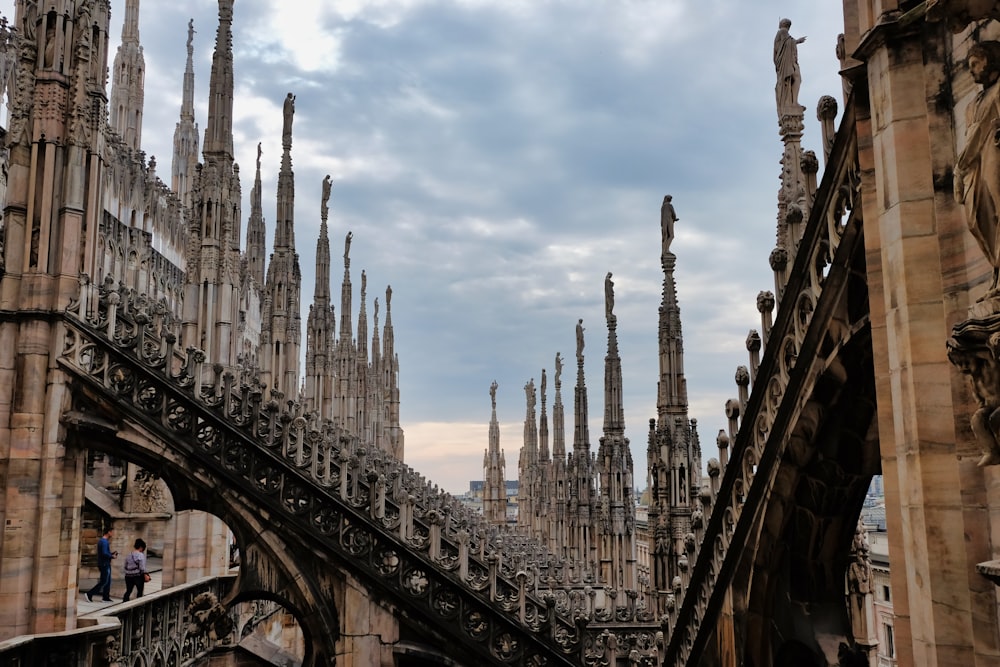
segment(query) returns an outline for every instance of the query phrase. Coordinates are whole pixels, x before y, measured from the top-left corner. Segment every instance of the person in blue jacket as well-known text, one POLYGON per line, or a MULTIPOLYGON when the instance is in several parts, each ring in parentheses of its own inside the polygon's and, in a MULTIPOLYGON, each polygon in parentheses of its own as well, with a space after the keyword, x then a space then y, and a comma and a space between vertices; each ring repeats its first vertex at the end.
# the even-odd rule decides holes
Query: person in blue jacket
POLYGON ((97 562, 100 574, 100 578, 97 584, 86 593, 87 600, 92 602, 94 594, 101 593, 103 601, 108 602, 112 601, 110 595, 112 560, 117 557, 118 551, 112 551, 110 547, 110 539, 113 537, 114 529, 109 527, 98 541, 97 546, 97 562))

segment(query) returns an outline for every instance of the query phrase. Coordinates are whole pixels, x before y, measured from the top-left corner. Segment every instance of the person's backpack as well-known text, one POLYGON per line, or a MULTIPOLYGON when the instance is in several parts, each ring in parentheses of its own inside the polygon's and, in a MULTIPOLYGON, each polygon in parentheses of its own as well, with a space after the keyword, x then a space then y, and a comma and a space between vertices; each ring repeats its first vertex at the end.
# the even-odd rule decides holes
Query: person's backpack
POLYGON ((134 557, 134 551, 126 557, 124 564, 124 572, 126 576, 137 576, 142 572, 139 564, 134 557))

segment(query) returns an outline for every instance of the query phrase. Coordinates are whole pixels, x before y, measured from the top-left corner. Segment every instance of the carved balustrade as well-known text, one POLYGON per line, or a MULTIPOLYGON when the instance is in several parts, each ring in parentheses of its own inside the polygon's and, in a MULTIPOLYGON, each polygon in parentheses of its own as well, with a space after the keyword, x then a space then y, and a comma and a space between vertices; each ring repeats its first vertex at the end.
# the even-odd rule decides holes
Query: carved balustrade
POLYGON ((38 665, 73 665, 94 664, 117 665, 171 665, 192 664, 206 657, 217 646, 237 641, 230 633, 212 638, 207 630, 195 620, 191 611, 196 598, 219 600, 233 585, 233 576, 203 580, 174 587, 147 595, 132 602, 107 608, 94 618, 94 624, 73 631, 20 637, 0 643, 0 667, 28 667, 38 665))
POLYGON ((719 432, 720 454, 730 457, 718 482, 719 462, 710 462, 710 482, 700 495, 705 506, 703 535, 694 534, 693 567, 674 587, 679 607, 669 608, 665 623, 670 632, 664 665, 685 665, 696 663, 717 617, 737 563, 766 500, 790 430, 816 379, 818 364, 854 332, 848 328, 830 327, 852 269, 850 262, 861 237, 860 184, 853 104, 850 100, 832 150, 830 160, 794 254, 795 263, 772 321, 775 297, 767 291, 758 296, 762 335, 753 330, 748 337, 749 366, 738 369, 736 380, 740 395, 726 404, 729 432, 719 432))

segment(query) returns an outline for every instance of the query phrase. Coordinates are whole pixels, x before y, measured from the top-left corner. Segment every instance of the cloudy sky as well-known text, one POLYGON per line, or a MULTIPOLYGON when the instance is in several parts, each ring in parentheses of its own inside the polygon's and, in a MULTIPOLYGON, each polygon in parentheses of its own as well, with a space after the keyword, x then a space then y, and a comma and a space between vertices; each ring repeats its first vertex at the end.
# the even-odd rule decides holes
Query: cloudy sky
MULTIPOLYGON (((331 173, 330 229, 332 256, 341 257, 345 232, 352 231, 352 274, 357 308, 361 269, 368 271, 368 307, 391 284, 407 462, 449 491, 460 492, 481 475, 490 415, 489 385, 495 379, 508 480, 516 477, 525 413, 524 383, 548 369, 551 414, 555 352, 569 360, 563 386, 568 446, 572 439, 574 326, 584 318, 591 436, 595 449, 603 418, 604 275, 614 273, 627 431, 632 443, 637 487, 645 488, 647 420, 654 415, 658 374, 656 330, 661 287, 659 205, 669 192, 677 209, 676 276, 683 326, 691 417, 697 418, 706 459, 715 455, 715 435, 724 424, 723 402, 735 395, 734 368, 747 362, 745 334, 759 325, 755 294, 774 285, 766 258, 773 247, 781 145, 776 120, 772 47, 779 18, 792 19, 792 35, 809 37, 799 48, 803 82, 800 102, 807 107, 804 146, 821 153, 815 102, 823 93, 841 97, 834 44, 843 24, 838 1, 705 0, 237 0, 234 19, 236 148, 246 198, 251 190, 256 144, 263 142, 264 209, 270 243, 280 154, 281 102, 289 90, 297 95, 292 154, 296 181, 296 244, 302 266, 304 311, 312 300, 322 178, 331 173)), ((195 19, 196 104, 199 127, 204 128, 218 5, 211 0, 144 1, 141 7, 140 32, 147 68, 143 147, 167 173, 181 97, 188 18, 195 19)), ((112 0, 113 54, 126 0, 112 0)), ((335 258, 333 295, 338 295, 341 271, 335 258)), ((0 10, 12 16, 13 0, 1 0, 0 10)))

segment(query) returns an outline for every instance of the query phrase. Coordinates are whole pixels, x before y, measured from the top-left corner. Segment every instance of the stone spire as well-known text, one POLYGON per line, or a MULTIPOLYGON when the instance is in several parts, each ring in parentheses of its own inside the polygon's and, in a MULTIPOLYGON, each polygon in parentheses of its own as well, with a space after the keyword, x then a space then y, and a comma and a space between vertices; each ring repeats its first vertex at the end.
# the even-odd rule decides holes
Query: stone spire
POLYGON ((621 361, 619 356, 617 336, 617 319, 613 312, 614 304, 614 285, 611 272, 605 277, 605 297, 606 317, 608 329, 608 351, 605 361, 605 394, 604 433, 606 437, 622 438, 624 433, 624 413, 622 397, 622 384, 621 361))
POLYGON ((233 74, 232 30, 233 8, 234 0, 219 0, 219 23, 210 78, 208 114, 203 150, 203 154, 207 163, 211 158, 223 165, 233 163, 233 138, 232 134, 234 81, 233 74))
POLYGON ((299 352, 301 344, 300 298, 301 288, 301 272, 294 241, 294 206, 295 184, 291 158, 292 136, 292 119, 294 112, 294 96, 289 92, 283 111, 282 157, 277 186, 275 232, 271 258, 268 264, 265 285, 265 303, 262 328, 262 344, 265 348, 262 380, 289 399, 297 397, 299 378, 299 352))
POLYGON ((547 377, 546 370, 542 368, 541 379, 541 410, 539 420, 538 441, 539 439, 538 459, 539 463, 544 464, 550 462, 549 435, 547 409, 547 377))
POLYGON ((536 415, 537 396, 533 377, 524 387, 526 402, 526 409, 523 432, 523 445, 520 451, 518 466, 519 470, 518 519, 518 525, 526 527, 529 531, 534 532, 535 528, 535 504, 539 496, 536 483, 538 451, 538 433, 536 415))
POLYGON ((564 461, 566 453, 565 450, 565 422, 561 391, 562 384, 561 379, 563 363, 560 353, 557 352, 555 359, 555 392, 553 410, 553 443, 552 456, 554 460, 564 461))
POLYGON ((576 350, 577 370, 577 380, 574 392, 574 452, 581 451, 589 451, 589 437, 587 393, 584 374, 584 331, 583 322, 581 318, 576 325, 576 334, 577 346, 576 350))
MULTIPOLYGON (((798 94, 801 83, 797 47, 805 38, 794 38, 788 33, 792 21, 781 18, 774 42, 774 63, 776 71, 776 99, 779 130, 784 146, 780 179, 781 184, 778 196, 778 207, 776 245, 770 256, 770 263, 775 275, 776 294, 779 301, 790 270, 794 262, 794 253, 809 213, 810 195, 803 163, 804 156, 801 146, 801 140, 804 127, 804 107, 798 103, 798 94)), ((811 162, 817 161, 813 154, 811 162)))
POLYGON ((600 581, 615 590, 636 590, 635 503, 633 484, 633 464, 628 440, 624 436, 624 412, 622 396, 622 374, 617 337, 617 319, 613 312, 614 304, 614 286, 610 271, 605 278, 605 301, 608 332, 608 350, 605 360, 604 426, 597 457, 597 469, 600 479, 600 512, 598 530, 600 541, 600 581))
POLYGON ((113 67, 111 100, 109 104, 110 110, 111 126, 132 150, 139 150, 141 143, 141 135, 144 94, 144 83, 145 65, 142 46, 139 41, 139 0, 126 0, 125 18, 122 30, 121 43, 116 54, 113 67))
POLYGON ((348 232, 345 238, 344 253, 344 273, 341 289, 341 310, 336 359, 334 398, 334 420, 343 428, 353 433, 357 433, 357 425, 354 421, 356 415, 357 387, 355 356, 356 346, 353 336, 353 327, 351 319, 352 303, 352 285, 350 277, 350 247, 353 233, 348 232))
POLYGON ((382 385, 382 367, 381 346, 379 332, 379 300, 377 296, 373 301, 373 322, 370 349, 370 360, 367 384, 368 389, 367 396, 366 415, 368 422, 368 429, 375 447, 383 451, 387 450, 386 430, 384 424, 387 412, 384 408, 385 396, 382 385))
POLYGON ((238 167, 233 160, 231 127, 233 90, 232 18, 234 0, 219 0, 219 18, 210 84, 209 112, 203 147, 203 165, 196 170, 191 197, 191 214, 188 220, 188 246, 186 254, 185 296, 183 305, 184 343, 205 351, 208 369, 213 364, 235 366, 240 346, 234 343, 234 323, 238 321, 241 279, 240 188, 238 167))
MULTIPOLYGON (((655 545, 652 556, 652 583, 657 600, 650 600, 662 614, 674 580, 686 565, 685 538, 691 531, 691 513, 701 485, 701 452, 695 420, 688 420, 688 400, 684 373, 683 340, 674 276, 676 256, 665 246, 660 253, 664 276, 658 326, 659 376, 657 387, 657 418, 650 421, 647 461, 651 495, 648 522, 655 545)), ((661 224, 666 224, 661 215, 661 224)))
POLYGON ((366 302, 367 292, 367 279, 366 272, 362 269, 360 296, 359 315, 356 339, 355 365, 356 391, 357 400, 355 422, 363 442, 371 442, 371 434, 366 432, 369 422, 366 414, 368 394, 369 365, 368 352, 368 327, 366 302))
POLYGON ((394 350, 394 332, 391 320, 391 301, 392 291, 391 286, 387 286, 385 296, 386 317, 383 333, 382 373, 383 377, 382 384, 385 399, 384 408, 386 415, 384 423, 387 432, 386 447, 390 454, 398 460, 403 461, 404 443, 404 436, 400 423, 399 364, 398 357, 394 350))
POLYGON ((593 521, 596 508, 594 468, 590 453, 588 403, 584 372, 584 333, 583 320, 579 319, 576 328, 577 381, 574 392, 574 439, 572 456, 567 459, 567 475, 571 490, 568 505, 569 558, 592 575, 597 559, 597 545, 595 541, 593 521))
POLYGON ((306 386, 304 399, 307 409, 318 411, 321 417, 330 419, 333 415, 333 397, 335 338, 335 315, 330 296, 330 251, 328 233, 328 205, 331 183, 328 175, 323 182, 323 193, 321 203, 321 219, 319 236, 317 240, 314 298, 307 319, 306 386))
POLYGON ((328 235, 328 215, 329 211, 328 204, 332 188, 331 176, 327 175, 324 179, 322 184, 321 217, 320 234, 317 242, 314 299, 317 303, 329 304, 331 300, 330 282, 331 278, 331 259, 328 235))
POLYGON ((567 477, 565 442, 565 422, 561 391, 561 379, 563 364, 561 354, 557 352, 555 359, 555 392, 553 408, 553 442, 552 459, 548 467, 548 490, 547 494, 548 504, 548 542, 550 551, 562 558, 567 558, 569 539, 567 532, 568 499, 572 483, 567 477))
POLYGON ((503 452, 500 448, 500 432, 496 410, 496 393, 498 385, 494 380, 490 388, 492 410, 489 428, 489 437, 488 448, 484 454, 483 471, 484 478, 483 497, 483 513, 487 522, 497 525, 502 525, 506 523, 506 504, 505 461, 503 452))
POLYGON ((248 224, 246 249, 249 275, 259 289, 263 288, 265 280, 266 232, 262 208, 261 158, 262 153, 261 144, 258 142, 254 185, 251 191, 250 198, 251 209, 248 224))
MULTIPOLYGON (((198 159, 199 144, 198 131, 194 113, 194 80, 193 57, 193 40, 195 31, 192 18, 188 23, 187 57, 183 82, 182 102, 179 121, 176 125, 173 140, 173 155, 171 171, 171 187, 186 208, 191 207, 191 188, 198 159)), ((258 285, 262 284, 262 276, 258 285)))
POLYGON ((352 289, 352 285, 350 277, 350 247, 352 240, 352 234, 349 230, 345 238, 345 246, 343 258, 344 262, 344 273, 341 292, 341 320, 339 329, 340 333, 339 340, 341 345, 349 344, 353 346, 353 327, 351 319, 352 289))
POLYGON ((683 341, 679 306, 677 300, 674 272, 677 257, 668 251, 661 258, 664 276, 659 313, 658 337, 659 341, 659 379, 657 385, 657 420, 670 425, 678 418, 686 420, 688 412, 688 400, 684 370, 683 341))

